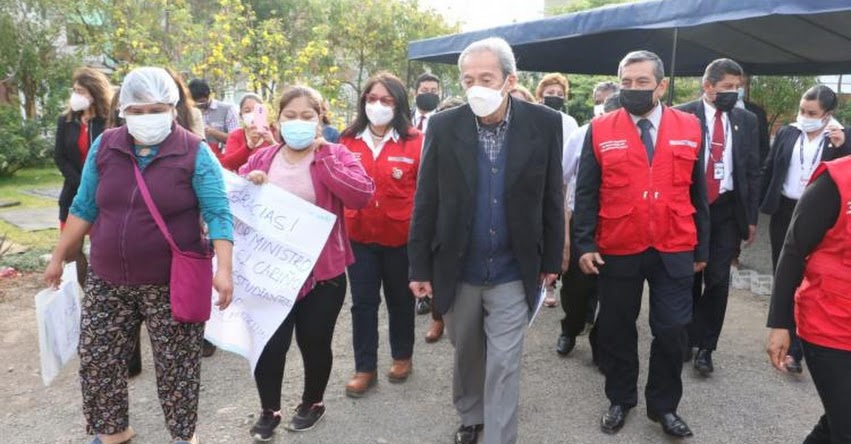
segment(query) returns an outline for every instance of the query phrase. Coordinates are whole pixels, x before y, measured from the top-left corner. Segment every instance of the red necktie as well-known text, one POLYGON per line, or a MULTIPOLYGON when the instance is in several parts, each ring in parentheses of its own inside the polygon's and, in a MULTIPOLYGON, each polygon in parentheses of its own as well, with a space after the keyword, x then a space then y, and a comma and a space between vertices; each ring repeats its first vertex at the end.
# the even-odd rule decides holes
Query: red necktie
POLYGON ((421 115, 417 126, 417 130, 422 131, 423 129, 423 125, 426 118, 424 115, 422 117, 421 115))
POLYGON ((720 189, 720 179, 715 179, 715 167, 716 163, 721 163, 723 157, 725 141, 724 127, 722 117, 724 113, 720 110, 716 110, 713 133, 711 141, 710 152, 710 158, 707 163, 706 172, 708 202, 711 204, 719 197, 720 189))

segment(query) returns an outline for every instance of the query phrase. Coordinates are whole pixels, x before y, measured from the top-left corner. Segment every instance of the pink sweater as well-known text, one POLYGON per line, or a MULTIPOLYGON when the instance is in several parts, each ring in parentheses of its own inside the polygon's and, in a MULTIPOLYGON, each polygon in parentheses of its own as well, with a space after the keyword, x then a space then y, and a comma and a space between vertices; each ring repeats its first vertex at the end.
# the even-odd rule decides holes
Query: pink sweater
MULTIPOLYGON (((310 166, 310 171, 316 197, 316 205, 336 215, 337 218, 327 241, 313 269, 313 278, 317 281, 328 280, 345 272, 347 266, 354 262, 354 257, 346 231, 343 207, 358 209, 365 207, 369 202, 375 190, 375 185, 355 156, 343 145, 327 143, 320 146, 314 153, 314 158, 310 166)), ((282 149, 282 144, 261 148, 249 158, 247 163, 239 169, 239 174, 245 177, 250 171, 259 170, 268 173, 276 154, 282 149)))

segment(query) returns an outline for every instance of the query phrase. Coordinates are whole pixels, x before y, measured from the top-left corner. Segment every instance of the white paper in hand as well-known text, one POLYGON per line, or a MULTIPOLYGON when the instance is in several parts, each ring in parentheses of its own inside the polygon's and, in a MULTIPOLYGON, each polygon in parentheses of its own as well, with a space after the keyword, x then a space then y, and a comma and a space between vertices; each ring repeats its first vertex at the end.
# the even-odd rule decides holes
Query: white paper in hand
POLYGON ((547 289, 546 285, 541 285, 540 290, 539 290, 535 304, 535 308, 530 317, 528 327, 530 327, 535 319, 537 317, 546 297, 547 289))
POLYGON ((66 265, 63 271, 62 282, 57 290, 49 289, 42 290, 35 296, 37 321, 39 334, 39 347, 41 362, 41 374, 44 384, 48 385, 58 375, 62 368, 77 352, 80 334, 81 304, 82 290, 77 282, 76 263, 71 263, 66 265))

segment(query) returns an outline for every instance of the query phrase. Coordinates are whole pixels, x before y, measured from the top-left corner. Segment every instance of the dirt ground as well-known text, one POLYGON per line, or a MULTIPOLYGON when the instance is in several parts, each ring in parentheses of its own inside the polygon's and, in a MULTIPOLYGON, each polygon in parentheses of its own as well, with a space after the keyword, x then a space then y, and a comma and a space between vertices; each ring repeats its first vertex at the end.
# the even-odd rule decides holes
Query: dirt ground
MULTIPOLYGON (((767 299, 736 290, 731 295, 728 316, 719 351, 715 354, 716 372, 710 379, 699 378, 688 365, 684 370, 685 395, 679 411, 696 433, 688 444, 787 443, 801 442, 822 411, 810 377, 791 378, 771 370, 763 350, 768 330, 764 329, 767 299)), ((278 429, 275 443, 407 444, 422 443, 450 443, 458 422, 451 403, 452 348, 446 339, 429 346, 422 339, 430 317, 418 315, 414 373, 406 384, 389 384, 383 376, 375 390, 362 400, 345 398, 343 387, 353 371, 351 344, 351 319, 347 302, 338 322, 334 344, 335 364, 326 396, 328 414, 313 431, 297 434, 278 429)), ((658 426, 645 419, 642 399, 617 437, 603 435, 599 430, 599 417, 607 406, 602 387, 603 378, 591 365, 587 340, 583 338, 569 358, 561 358, 553 352, 561 313, 560 309, 543 309, 525 343, 519 443, 636 443, 669 442, 658 426)), ((69 364, 49 387, 43 386, 39 373, 38 343, 33 297, 41 287, 39 275, 31 274, 12 280, 0 280, 0 370, 3 376, 0 388, 0 443, 29 444, 87 443, 81 407, 76 358, 69 364)), ((203 443, 252 443, 247 432, 258 411, 258 399, 246 360, 222 351, 203 361, 201 402, 198 432, 203 443)), ((130 382, 131 422, 137 433, 134 444, 169 443, 156 395, 149 347, 143 339, 144 373, 130 382)), ((302 367, 295 343, 290 351, 283 393, 285 410, 297 406, 302 385, 302 367)), ((645 313, 639 321, 641 339, 642 383, 645 377, 650 336, 645 313)), ((382 370, 389 366, 386 316, 382 307, 379 365, 382 370)))

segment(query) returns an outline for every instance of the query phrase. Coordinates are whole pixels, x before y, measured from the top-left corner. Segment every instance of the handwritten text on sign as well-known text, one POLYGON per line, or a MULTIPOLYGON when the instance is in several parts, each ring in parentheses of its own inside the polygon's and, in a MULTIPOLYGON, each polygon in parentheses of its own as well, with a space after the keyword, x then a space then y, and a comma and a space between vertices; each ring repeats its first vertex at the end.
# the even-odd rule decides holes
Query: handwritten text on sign
POLYGON ((206 327, 206 337, 220 347, 246 357, 251 364, 252 372, 267 342, 290 312, 300 290, 310 274, 336 220, 334 215, 273 185, 256 186, 232 173, 225 173, 225 180, 232 213, 235 217, 233 270, 234 294, 231 306, 225 311, 213 310, 206 327))

